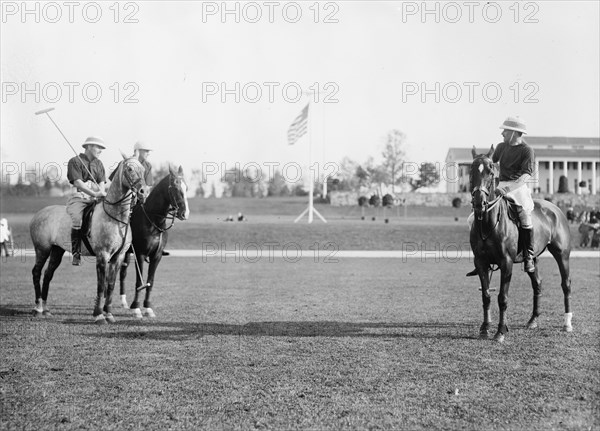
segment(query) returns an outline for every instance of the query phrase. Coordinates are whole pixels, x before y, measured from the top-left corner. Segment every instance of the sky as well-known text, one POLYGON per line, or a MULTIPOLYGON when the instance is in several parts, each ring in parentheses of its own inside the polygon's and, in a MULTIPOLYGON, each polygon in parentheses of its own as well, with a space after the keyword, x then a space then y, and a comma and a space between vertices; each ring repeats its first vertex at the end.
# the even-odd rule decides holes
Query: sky
POLYGON ((130 154, 136 140, 144 140, 154 149, 149 160, 156 165, 167 161, 190 170, 210 166, 259 164, 262 168, 294 162, 307 166, 309 158, 321 165, 347 157, 362 162, 370 156, 379 159, 387 132, 397 128, 406 134, 406 159, 415 162, 443 162, 449 147, 487 146, 501 141, 499 126, 509 114, 525 119, 531 135, 599 137, 599 127, 599 1, 490 2, 228 2, 195 2, 137 2, 80 3, 71 9, 62 2, 29 2, 25 11, 21 2, 2 2, 0 55, 2 90, 0 144, 4 174, 7 164, 64 163, 74 154, 48 119, 33 112, 53 106, 51 115, 78 152, 87 136, 101 136, 108 145, 101 158, 110 167, 125 153, 130 154), (287 142, 287 128, 312 96, 308 134, 291 147, 287 142), (317 89, 318 95, 295 95, 317 89))

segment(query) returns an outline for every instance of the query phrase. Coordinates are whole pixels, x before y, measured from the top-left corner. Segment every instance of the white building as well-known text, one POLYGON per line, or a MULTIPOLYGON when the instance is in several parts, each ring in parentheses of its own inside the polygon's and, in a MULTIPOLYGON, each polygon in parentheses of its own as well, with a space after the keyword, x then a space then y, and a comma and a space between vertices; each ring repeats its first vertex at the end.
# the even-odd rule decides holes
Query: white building
MULTIPOLYGON (((543 193, 554 193, 558 191, 560 176, 566 176, 569 191, 579 194, 591 193, 597 195, 600 182, 600 138, 539 137, 535 136, 525 136, 525 140, 535 151, 535 168, 534 177, 530 185, 534 192, 543 193), (585 185, 579 186, 584 181, 585 185)), ((447 155, 444 177, 446 181, 448 193, 469 192, 469 171, 472 160, 471 148, 450 148, 447 155)), ((489 152, 489 147, 476 149, 478 154, 489 152)))

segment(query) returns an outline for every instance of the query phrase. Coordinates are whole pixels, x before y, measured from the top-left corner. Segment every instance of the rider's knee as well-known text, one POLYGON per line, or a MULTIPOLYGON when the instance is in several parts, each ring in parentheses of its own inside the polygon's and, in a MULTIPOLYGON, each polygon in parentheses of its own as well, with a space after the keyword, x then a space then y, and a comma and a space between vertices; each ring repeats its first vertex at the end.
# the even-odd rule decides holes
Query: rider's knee
POLYGON ((531 212, 527 211, 526 211, 521 207, 519 210, 519 216, 521 223, 522 228, 527 229, 531 229, 533 228, 532 217, 531 212))

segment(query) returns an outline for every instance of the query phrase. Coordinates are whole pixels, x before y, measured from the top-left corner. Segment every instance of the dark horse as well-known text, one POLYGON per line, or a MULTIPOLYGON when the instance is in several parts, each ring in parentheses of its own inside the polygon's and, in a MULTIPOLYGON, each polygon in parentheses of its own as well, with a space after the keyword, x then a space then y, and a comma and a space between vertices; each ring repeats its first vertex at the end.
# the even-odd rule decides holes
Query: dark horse
MULTIPOLYGON (((89 243, 96 258, 97 284, 97 294, 93 315, 97 323, 115 322, 111 312, 111 300, 118 269, 131 242, 131 231, 129 227, 129 215, 136 199, 144 200, 146 192, 146 185, 143 176, 144 168, 136 158, 128 158, 120 163, 104 200, 95 206, 91 219, 91 225, 89 229, 89 243), (99 307, 103 296, 105 300, 104 308, 99 307)), ((56 270, 60 264, 65 251, 71 249, 71 230, 72 222, 64 206, 55 205, 46 207, 36 213, 30 223, 30 232, 36 255, 36 262, 32 272, 36 301, 35 316, 51 315, 46 305, 50 283, 56 270), (42 288, 40 286, 40 279, 43 267, 49 257, 50 261, 44 275, 42 288)), ((88 247, 83 247, 82 254, 89 256, 88 247)))
MULTIPOLYGON (((495 197, 495 167, 490 157, 494 151, 493 146, 487 154, 476 154, 474 147, 472 151, 473 159, 470 174, 470 185, 472 192, 472 203, 475 217, 470 233, 470 241, 475 259, 475 265, 481 282, 484 320, 480 328, 480 338, 487 338, 490 325, 490 308, 489 277, 491 265, 497 265, 501 271, 501 283, 498 300, 500 314, 498 329, 494 337, 496 341, 502 342, 508 330, 506 316, 509 287, 512 275, 513 263, 519 263, 523 261, 522 249, 519 245, 519 234, 517 225, 509 218, 510 211, 508 199, 495 197)), ((572 332, 570 301, 571 290, 569 277, 570 233, 566 217, 558 207, 548 201, 535 199, 532 216, 534 228, 535 246, 535 271, 529 274, 533 289, 533 311, 527 327, 531 329, 538 327, 539 303, 541 295, 541 279, 538 273, 537 257, 547 248, 557 262, 561 276, 561 284, 564 296, 565 318, 563 330, 572 332)))
MULTIPOLYGON (((136 206, 133 210, 131 219, 132 241, 136 259, 136 287, 134 299, 130 307, 138 318, 142 317, 138 297, 140 290, 146 289, 145 299, 143 304, 145 313, 148 317, 155 317, 150 300, 156 270, 162 258, 162 253, 167 243, 168 237, 168 230, 173 226, 175 217, 181 220, 186 220, 189 215, 189 208, 186 195, 187 187, 183 177, 183 170, 181 165, 177 173, 169 166, 170 173, 166 176, 152 189, 144 203, 136 206), (142 277, 145 258, 149 259, 148 279, 144 286, 142 277)), ((122 305, 127 308, 125 296, 125 281, 131 253, 127 253, 124 263, 120 270, 120 289, 122 305)))

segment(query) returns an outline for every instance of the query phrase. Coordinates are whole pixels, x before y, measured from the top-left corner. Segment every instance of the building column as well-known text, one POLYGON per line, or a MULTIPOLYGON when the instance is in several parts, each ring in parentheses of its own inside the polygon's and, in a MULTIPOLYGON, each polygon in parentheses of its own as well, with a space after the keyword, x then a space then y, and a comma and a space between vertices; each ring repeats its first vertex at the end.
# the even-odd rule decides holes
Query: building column
POLYGON ((536 159, 534 163, 534 176, 533 189, 535 192, 536 188, 540 189, 539 182, 539 161, 536 159))
POLYGON ((597 194, 596 171, 596 161, 592 161, 592 194, 597 194))
POLYGON ((553 166, 553 162, 551 159, 549 162, 549 186, 548 193, 553 194, 554 192, 553 179, 554 181, 553 166))
POLYGON ((576 192, 577 194, 581 194, 581 189, 579 185, 579 184, 582 180, 582 163, 580 159, 577 163, 577 187, 576 192))

